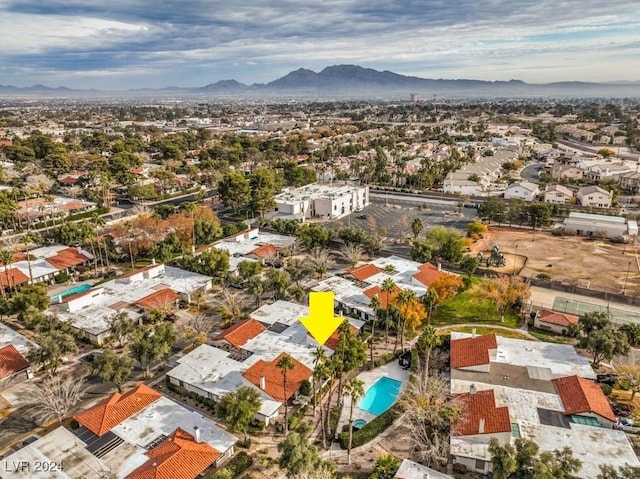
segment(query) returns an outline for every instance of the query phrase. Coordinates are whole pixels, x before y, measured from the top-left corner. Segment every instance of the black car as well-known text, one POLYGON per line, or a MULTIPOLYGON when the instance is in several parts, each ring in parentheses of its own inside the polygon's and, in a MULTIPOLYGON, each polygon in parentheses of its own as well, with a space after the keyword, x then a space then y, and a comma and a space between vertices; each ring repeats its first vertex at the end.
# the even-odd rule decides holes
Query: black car
POLYGON ((365 220, 369 217, 365 214, 363 214, 356 217, 359 219, 365 220))
POLYGON ((614 374, 598 374, 597 377, 596 382, 609 385, 611 386, 615 385, 618 380, 619 376, 614 374))

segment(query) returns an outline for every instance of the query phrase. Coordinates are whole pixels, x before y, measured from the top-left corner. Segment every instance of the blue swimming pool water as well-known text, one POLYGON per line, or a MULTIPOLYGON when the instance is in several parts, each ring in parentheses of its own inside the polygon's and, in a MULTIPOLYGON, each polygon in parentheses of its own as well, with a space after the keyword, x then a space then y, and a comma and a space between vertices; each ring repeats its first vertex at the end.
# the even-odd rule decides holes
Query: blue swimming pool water
POLYGON ((91 285, 86 284, 82 284, 73 287, 69 289, 63 291, 51 297, 51 302, 58 302, 62 298, 91 289, 91 285))
POLYGON ((379 415, 386 411, 396 400, 400 392, 401 382, 385 376, 376 381, 366 392, 364 396, 360 401, 359 408, 372 414, 379 415))
POLYGON ((365 426, 367 422, 363 419, 358 419, 353 422, 353 428, 358 429, 360 429, 365 426))

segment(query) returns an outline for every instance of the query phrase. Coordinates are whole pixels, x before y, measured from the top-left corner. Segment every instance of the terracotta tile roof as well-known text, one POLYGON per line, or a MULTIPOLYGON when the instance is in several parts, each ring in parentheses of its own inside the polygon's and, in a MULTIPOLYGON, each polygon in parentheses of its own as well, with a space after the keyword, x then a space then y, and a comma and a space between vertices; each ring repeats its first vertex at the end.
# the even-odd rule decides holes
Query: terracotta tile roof
MULTIPOLYGON (((283 378, 281 371, 277 366, 278 361, 285 354, 284 352, 270 362, 259 360, 243 373, 243 377, 260 389, 260 378, 265 377, 265 386, 264 391, 273 398, 279 401, 284 401, 283 378)), ((294 368, 287 371, 287 399, 289 399, 299 388, 303 380, 308 379, 312 376, 312 370, 296 359, 290 356, 294 364, 294 368)))
POLYGON ((351 274, 355 278, 358 280, 363 281, 372 276, 381 272, 383 270, 373 264, 365 264, 365 265, 347 270, 347 273, 351 274))
POLYGON ((436 281, 446 273, 439 271, 437 267, 430 263, 425 263, 419 267, 417 272, 412 277, 417 281, 428 287, 436 281))
POLYGON ((10 376, 27 368, 31 365, 12 344, 10 344, 0 348, 0 380, 10 376))
POLYGON ((116 393, 89 409, 75 416, 74 419, 97 435, 101 436, 109 431, 114 427, 135 414, 142 410, 162 396, 160 393, 143 384, 124 394, 116 393))
POLYGON ((452 436, 463 436, 481 434, 493 434, 511 431, 511 424, 508 407, 496 407, 494 392, 493 390, 485 390, 472 393, 466 393, 453 395, 454 400, 461 402, 461 406, 464 413, 461 419, 454 424, 451 431, 452 436))
POLYGON ((204 442, 196 443, 192 435, 179 428, 170 436, 157 446, 146 453, 149 458, 144 464, 133 471, 125 479, 194 479, 215 462, 223 454, 204 442))
POLYGON ((213 338, 215 340, 225 340, 236 347, 240 347, 267 329, 265 326, 256 320, 250 318, 239 322, 228 328, 213 338))
MULTIPOLYGON (((380 287, 376 285, 364 291, 362 293, 370 299, 371 299, 378 294, 382 308, 385 309, 387 308, 387 293, 383 291, 380 287)), ((389 294, 389 299, 392 303, 394 300, 401 291, 401 289, 396 285, 396 289, 389 294)))
MULTIPOLYGON (((328 339, 325 343, 324 345, 334 351, 337 349, 339 341, 339 332, 336 330, 328 339)), ((358 329, 352 325, 351 325, 350 329, 351 333, 356 334, 358 333, 358 329)))
POLYGON ((169 288, 164 288, 142 298, 135 303, 147 310, 152 310, 162 308, 172 307, 179 298, 179 294, 169 288))
POLYGON ((616 418, 608 400, 600 387, 596 383, 575 375, 573 376, 565 377, 554 379, 553 382, 557 392, 561 399, 564 407, 564 411, 566 415, 591 412, 609 420, 615 422, 616 418))
POLYGON ((579 320, 578 316, 546 310, 543 310, 539 312, 538 321, 546 323, 551 324, 562 326, 568 326, 572 324, 576 324, 579 320))
POLYGON ((16 268, 9 268, 6 273, 3 266, 0 270, 0 282, 4 288, 11 287, 21 284, 29 282, 29 277, 16 268))
POLYGON ((274 256, 276 255, 278 251, 277 247, 272 244, 268 243, 257 248, 251 251, 250 255, 251 254, 263 259, 274 256))
POLYGON ((450 364, 451 368, 461 368, 489 364, 490 361, 489 350, 497 348, 497 340, 495 334, 485 335, 460 339, 451 341, 450 354, 450 364))
POLYGON ((61 250, 56 253, 56 255, 47 258, 44 260, 55 268, 60 270, 75 266, 80 265, 90 260, 90 258, 81 253, 77 248, 70 247, 61 250))

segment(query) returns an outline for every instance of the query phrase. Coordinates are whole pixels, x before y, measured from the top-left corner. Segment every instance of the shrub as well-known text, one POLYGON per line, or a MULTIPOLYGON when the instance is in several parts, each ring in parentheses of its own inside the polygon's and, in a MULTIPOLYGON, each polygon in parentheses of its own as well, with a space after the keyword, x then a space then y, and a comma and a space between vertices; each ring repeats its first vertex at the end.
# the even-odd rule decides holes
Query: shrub
POLYGON ((70 276, 68 272, 62 271, 54 277, 54 281, 59 284, 62 283, 64 283, 69 280, 70 276))
POLYGON ((549 274, 542 272, 537 274, 536 273, 536 278, 542 281, 550 281, 551 278, 549 274))
POLYGON ((625 243, 625 240, 623 236, 616 236, 611 238, 611 242, 614 243, 620 244, 625 243))
POLYGON ((288 419, 289 429, 291 430, 295 429, 304 417, 307 410, 306 406, 301 407, 296 413, 292 414, 288 419))
POLYGON ((572 228, 565 228, 564 231, 564 235, 567 236, 576 236, 578 231, 572 228))
MULTIPOLYGON (((401 410, 400 405, 396 404, 391 408, 368 423, 357 431, 353 432, 352 447, 358 447, 371 441, 390 426, 400 414, 401 410)), ((342 448, 345 449, 348 447, 349 436, 348 432, 344 432, 339 435, 339 441, 342 448)))
POLYGON ((300 394, 304 396, 311 396, 312 394, 312 389, 310 381, 306 379, 301 382, 301 384, 299 390, 300 394))
POLYGON ((468 472, 468 468, 463 464, 457 463, 453 465, 453 472, 456 474, 461 474, 466 475, 468 472))
POLYGON ((551 233, 554 236, 562 236, 565 234, 565 230, 562 228, 556 228, 552 230, 551 233))
POLYGON ((612 393, 613 389, 610 385, 602 383, 600 386, 605 396, 609 396, 612 393))
POLYGON ((218 470, 209 477, 209 479, 230 479, 238 477, 253 464, 253 458, 243 451, 234 456, 224 467, 218 470))
POLYGON ((247 440, 239 440, 237 443, 238 447, 245 448, 243 449, 248 449, 251 447, 252 441, 250 438, 245 439, 247 440))

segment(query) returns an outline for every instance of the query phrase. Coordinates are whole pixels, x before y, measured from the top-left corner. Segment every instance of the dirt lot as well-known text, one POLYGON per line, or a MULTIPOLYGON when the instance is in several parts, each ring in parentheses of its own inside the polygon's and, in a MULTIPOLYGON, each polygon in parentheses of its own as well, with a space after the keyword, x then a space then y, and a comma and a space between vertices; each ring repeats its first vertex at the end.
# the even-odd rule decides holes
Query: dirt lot
POLYGON ((484 239, 473 245, 472 249, 473 255, 483 250, 486 255, 493 245, 497 245, 504 256, 506 263, 504 267, 492 269, 505 273, 515 272, 526 277, 534 277, 539 273, 547 273, 551 280, 613 293, 622 293, 626 281, 626 294, 634 296, 640 294, 640 265, 634 245, 613 244, 601 241, 594 241, 581 237, 556 237, 544 232, 536 231, 535 238, 530 230, 522 230, 511 228, 500 228, 492 227, 484 239))

